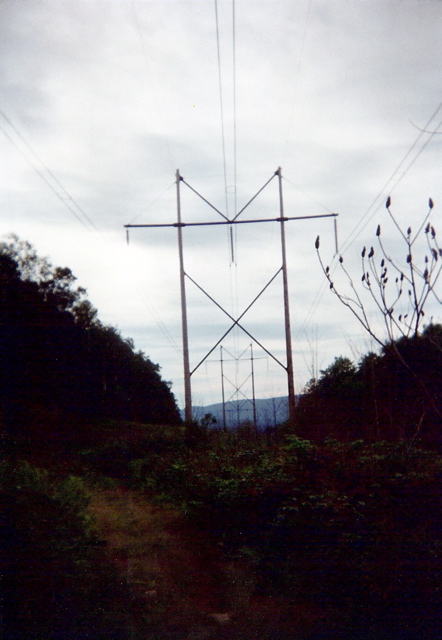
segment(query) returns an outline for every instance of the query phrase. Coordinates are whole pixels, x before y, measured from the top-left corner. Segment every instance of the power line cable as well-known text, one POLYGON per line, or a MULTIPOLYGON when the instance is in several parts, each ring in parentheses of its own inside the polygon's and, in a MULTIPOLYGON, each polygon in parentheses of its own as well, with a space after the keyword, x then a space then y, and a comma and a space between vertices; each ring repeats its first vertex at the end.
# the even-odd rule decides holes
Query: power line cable
MULTIPOLYGON (((153 79, 152 66, 152 62, 145 45, 144 35, 141 26, 135 4, 134 0, 131 1, 133 20, 140 44, 142 53, 147 65, 147 69, 155 106, 157 112, 158 120, 161 120, 162 111, 159 105, 158 96, 155 83, 153 79)), ((175 166, 168 137, 163 134, 162 139, 164 142, 172 171, 175 171, 175 166)))
POLYGON ((138 288, 155 322, 163 334, 170 345, 181 359, 183 355, 183 351, 179 347, 175 341, 172 335, 169 331, 146 294, 140 284, 138 288))
POLYGON ((128 224, 132 224, 143 215, 148 212, 151 207, 162 199, 162 198, 173 186, 174 188, 176 184, 175 180, 161 193, 153 200, 148 203, 144 209, 131 220, 128 224))
POLYGON ((283 161, 284 162, 287 155, 287 150, 291 134, 293 120, 295 107, 297 101, 301 71, 304 55, 304 51, 307 31, 309 23, 311 6, 311 0, 309 0, 306 17, 302 34, 300 55, 295 78, 295 84, 292 97, 289 119, 285 144, 284 146, 283 161))
POLYGON ((236 13, 235 0, 232 0, 232 34, 233 56, 233 156, 234 178, 234 210, 236 215, 237 205, 237 137, 236 90, 236 13))
MULTIPOLYGON (((380 198, 384 197, 386 189, 408 158, 425 134, 424 130, 420 132, 402 159, 392 173, 379 192, 373 200, 360 220, 349 235, 342 244, 342 249, 343 253, 349 247, 365 228, 377 212, 382 205, 382 200, 378 205, 364 225, 365 218, 367 217, 380 198), (362 224, 363 226, 359 228, 362 224)), ((390 193, 394 190, 427 146, 437 131, 428 133, 429 137, 422 146, 418 152, 413 158, 404 171, 398 178, 391 188, 390 193)), ((442 101, 423 128, 427 129, 431 122, 436 116, 442 107, 442 101)), ((438 129, 441 123, 438 124, 438 129)))
POLYGON ((49 169, 38 155, 20 133, 5 114, 0 109, 0 115, 8 122, 15 133, 20 138, 27 148, 40 163, 48 175, 56 185, 65 195, 68 200, 65 199, 30 157, 20 147, 11 135, 6 130, 0 123, 0 129, 6 137, 33 169, 42 180, 61 201, 64 205, 84 227, 90 231, 93 230, 100 232, 94 223, 68 192, 56 177, 49 169), (82 219, 79 214, 83 215, 82 219))
MULTIPOLYGON (((237 210, 237 98, 236 91, 237 87, 236 76, 236 9, 235 0, 232 0, 232 67, 233 89, 233 175, 234 189, 233 200, 235 217, 237 210)), ((230 227, 231 265, 234 270, 234 286, 231 290, 232 306, 235 315, 237 315, 239 306, 238 287, 237 249, 238 230, 236 226, 234 230, 230 227)), ((236 327, 233 334, 235 344, 235 348, 238 352, 238 336, 239 332, 236 327)))
MULTIPOLYGON (((177 345, 173 337, 162 320, 146 293, 144 289, 138 280, 136 283, 137 288, 153 319, 156 324, 165 337, 167 341, 180 357, 182 357, 182 351, 177 345)), ((127 264, 130 269, 133 269, 134 267, 132 256, 126 254, 125 258, 127 264)))
POLYGON ((227 188, 227 176, 226 153, 225 135, 224 114, 223 94, 222 85, 221 57, 220 46, 220 34, 219 25, 218 4, 217 0, 214 1, 215 11, 216 34, 217 52, 218 80, 221 124, 222 143, 223 163, 225 195, 226 214, 229 218, 229 212, 227 188))
MULTIPOLYGON (((383 200, 379 201, 385 193, 386 189, 402 166, 419 142, 425 132, 421 131, 391 175, 374 199, 360 220, 346 239, 342 246, 342 253, 350 247, 379 210, 383 204, 383 200), (363 224, 364 220, 376 203, 378 203, 376 208, 368 219, 363 224)), ((327 287, 327 282, 325 279, 321 284, 317 292, 304 321, 297 334, 297 338, 301 335, 320 303, 327 287)), ((429 137, 411 160, 406 168, 391 187, 390 192, 391 194, 428 145, 434 135, 442 124, 441 120, 435 131, 427 132, 429 137)), ((423 128, 427 129, 442 107, 442 101, 423 128)), ((337 256, 335 253, 330 265, 330 269, 334 270, 337 264, 336 260, 337 256)))
MULTIPOLYGON (((217 0, 214 1, 215 10, 218 75, 221 127, 225 199, 226 213, 228 219, 229 217, 229 203, 227 179, 227 165, 225 119, 223 91, 219 19, 218 4, 217 0)), ((234 190, 234 212, 236 215, 237 199, 237 175, 236 152, 236 22, 235 1, 232 0, 232 63, 233 85, 233 168, 234 190)), ((237 278, 236 251, 237 230, 233 231, 231 227, 227 227, 229 252, 229 265, 235 269, 234 275, 230 270, 230 289, 232 310, 235 314, 238 306, 238 293, 237 278)), ((237 338, 237 330, 235 329, 233 333, 235 342, 237 338)))
POLYGON ((283 180, 288 183, 301 193, 311 200, 316 204, 325 210, 330 213, 333 213, 333 211, 325 205, 317 200, 312 195, 305 191, 300 188, 291 181, 284 176, 282 176, 283 180))
MULTIPOLYGON (((0 115, 3 117, 26 147, 44 168, 47 174, 66 196, 69 201, 65 200, 46 176, 26 153, 19 147, 17 143, 0 123, 0 129, 8 140, 15 146, 18 151, 32 167, 42 180, 61 201, 84 227, 90 231, 91 229, 70 204, 71 202, 93 228, 101 234, 94 223, 67 191, 50 169, 45 164, 38 154, 34 150, 21 133, 4 112, 0 108, 0 115)), ((148 307, 156 323, 163 333, 167 340, 181 357, 182 353, 153 307, 141 286, 138 286, 141 295, 148 307)), ((160 199, 175 183, 172 183, 164 192, 148 205, 149 208, 160 199)))

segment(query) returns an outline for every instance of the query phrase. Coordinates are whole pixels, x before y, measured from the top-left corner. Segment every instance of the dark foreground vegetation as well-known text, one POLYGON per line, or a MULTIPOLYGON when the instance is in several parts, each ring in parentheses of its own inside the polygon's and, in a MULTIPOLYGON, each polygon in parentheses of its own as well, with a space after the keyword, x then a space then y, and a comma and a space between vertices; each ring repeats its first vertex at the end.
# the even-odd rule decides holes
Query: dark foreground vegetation
POLYGON ((69 268, 54 267, 44 258, 39 258, 30 244, 14 238, 0 246, 0 416, 13 435, 28 434, 33 430, 32 438, 65 437, 70 438, 73 425, 77 436, 83 423, 109 418, 166 424, 178 424, 180 420, 175 401, 168 385, 160 378, 158 365, 154 364, 141 352, 135 352, 132 340, 122 338, 115 327, 103 325, 97 317, 97 312, 86 298, 86 291, 75 283, 76 279, 69 268))
MULTIPOLYGON (((6 549, 4 627, 7 638, 185 638, 192 637, 221 638, 438 638, 442 630, 440 590, 442 544, 440 527, 442 458, 439 454, 405 443, 326 442, 319 446, 293 435, 268 435, 247 429, 236 433, 196 431, 191 439, 185 427, 138 426, 120 423, 108 426, 106 439, 91 441, 87 449, 54 452, 46 459, 33 460, 32 450, 16 452, 4 462, 1 496, 3 507, 2 534, 6 549), (201 627, 194 610, 178 625, 172 625, 178 604, 176 583, 161 592, 162 573, 153 567, 142 580, 152 597, 144 601, 140 618, 140 604, 134 602, 127 567, 123 570, 106 558, 106 531, 89 515, 88 502, 102 493, 138 496, 157 508, 157 519, 172 507, 188 522, 184 529, 195 531, 188 539, 190 544, 202 539, 218 555, 220 613, 229 614, 229 628, 201 627), (206 635, 190 636, 198 630, 206 635)), ((196 572, 186 558, 174 570, 182 579, 196 572)), ((131 518, 132 535, 141 542, 148 534, 131 518)), ((158 557, 158 545, 144 543, 151 562, 158 557)), ((200 567, 195 580, 204 582, 213 567, 200 567)), ((162 555, 163 572, 174 555, 173 546, 162 555)), ((134 544, 134 559, 143 552, 134 544)))
POLYGON ((442 637, 442 523, 440 414, 440 378, 441 328, 435 325, 396 346, 419 377, 404 377, 398 358, 391 360, 388 350, 366 358, 357 366, 341 357, 310 384, 299 407, 298 424, 260 432, 247 424, 236 431, 212 431, 202 424, 181 424, 169 386, 160 379, 158 368, 110 328, 103 327, 68 270, 56 270, 36 257, 29 245, 12 242, 1 250, 1 417, 3 454, 0 481, 3 595, 2 632, 7 640, 257 639, 433 640, 442 637))
POLYGON ((330 437, 343 441, 358 439, 374 442, 385 439, 393 442, 404 441, 413 442, 419 440, 432 449, 441 451, 442 439, 442 325, 429 324, 422 332, 410 338, 401 338, 395 342, 395 352, 384 348, 380 354, 368 353, 356 366, 349 358, 338 357, 319 377, 308 384, 298 406, 297 425, 297 434, 319 443, 330 437))

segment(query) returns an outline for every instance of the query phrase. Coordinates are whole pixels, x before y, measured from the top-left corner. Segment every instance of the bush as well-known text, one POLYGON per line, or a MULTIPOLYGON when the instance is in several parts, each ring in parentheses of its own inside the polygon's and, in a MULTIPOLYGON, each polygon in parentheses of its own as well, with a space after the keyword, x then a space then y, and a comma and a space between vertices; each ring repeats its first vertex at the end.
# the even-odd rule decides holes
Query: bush
POLYGON ((72 475, 61 481, 51 477, 47 471, 35 467, 25 461, 4 463, 2 470, 0 496, 1 509, 2 577, 3 604, 2 631, 9 640, 85 640, 92 637, 98 640, 125 640, 128 636, 125 626, 124 613, 120 613, 116 601, 124 596, 121 585, 105 560, 93 534, 92 523, 86 511, 89 497, 82 480, 72 475))
POLYGON ((239 435, 217 434, 202 448, 185 450, 175 457, 146 458, 134 462, 132 468, 138 485, 177 504, 218 542, 229 556, 241 557, 253 567, 256 590, 300 600, 314 601, 347 612, 359 629, 373 619, 381 626, 391 618, 391 625, 417 625, 420 619, 434 630, 439 623, 439 581, 441 577, 442 540, 439 525, 442 515, 440 484, 442 476, 442 459, 438 454, 403 443, 379 442, 370 445, 361 440, 344 443, 329 439, 322 447, 294 435, 287 436, 279 446, 266 446, 265 436, 252 444, 239 435))

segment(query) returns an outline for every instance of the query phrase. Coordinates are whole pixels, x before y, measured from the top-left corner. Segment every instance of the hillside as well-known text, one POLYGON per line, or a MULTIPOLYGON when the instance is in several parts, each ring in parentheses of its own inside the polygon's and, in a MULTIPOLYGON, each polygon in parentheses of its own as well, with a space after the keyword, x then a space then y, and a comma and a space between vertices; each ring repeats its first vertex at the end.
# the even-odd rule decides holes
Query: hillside
MULTIPOLYGON (((312 381, 298 402, 296 426, 282 424, 272 429, 210 429, 205 413, 220 416, 221 404, 200 408, 204 414, 188 425, 181 422, 173 395, 154 364, 114 328, 103 326, 69 269, 54 268, 36 255, 28 244, 16 241, 0 249, 0 401, 4 455, 0 465, 0 487, 3 594, 2 631, 7 640, 321 640, 432 640, 442 637, 442 578, 441 415, 442 325, 430 325, 412 339, 397 341, 396 348, 413 367, 415 376, 404 376, 403 365, 386 352, 368 355, 357 365, 341 357, 312 381)), ((257 400, 258 419, 269 426, 284 422, 287 398, 257 400)), ((231 405, 237 421, 248 421, 240 405, 231 405)))
POLYGON ((86 298, 86 290, 76 285, 76 278, 68 268, 53 267, 47 259, 39 257, 30 244, 14 238, 0 245, 0 419, 14 437, 20 435, 39 440, 42 427, 46 438, 51 434, 64 439, 74 422, 77 433, 81 423, 107 419, 114 419, 167 424, 178 424, 180 420, 175 400, 168 383, 162 380, 159 366, 151 362, 145 354, 135 350, 132 340, 122 337, 116 328, 104 325, 97 316, 97 312, 86 298), (61 424, 64 432, 60 433, 61 424))
MULTIPOLYGON (((257 428, 273 427, 282 424, 288 420, 288 397, 286 396, 255 400, 256 424, 257 428)), ((225 407, 226 425, 227 428, 236 428, 239 424, 250 423, 254 424, 254 413, 252 401, 248 400, 235 400, 227 403, 225 407)), ((202 420, 206 414, 210 413, 216 420, 214 427, 221 428, 224 426, 224 416, 223 403, 217 403, 204 406, 196 406, 192 407, 194 419, 198 421, 202 420)), ((182 419, 185 411, 181 411, 182 419)))

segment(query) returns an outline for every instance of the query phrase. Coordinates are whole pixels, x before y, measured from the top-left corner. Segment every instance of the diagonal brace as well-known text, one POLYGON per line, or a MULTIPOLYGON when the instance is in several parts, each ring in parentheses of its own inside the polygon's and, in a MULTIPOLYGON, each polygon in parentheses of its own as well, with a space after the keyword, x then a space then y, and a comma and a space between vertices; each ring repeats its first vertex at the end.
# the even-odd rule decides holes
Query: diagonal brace
POLYGON ((246 308, 236 320, 228 311, 227 311, 190 276, 186 273, 187 278, 203 293, 233 322, 232 326, 228 329, 192 371, 190 375, 193 375, 196 371, 219 345, 235 326, 239 327, 242 331, 252 339, 256 344, 285 370, 288 368, 265 347, 244 327, 240 323, 240 321, 276 278, 282 270, 282 266, 246 308))

